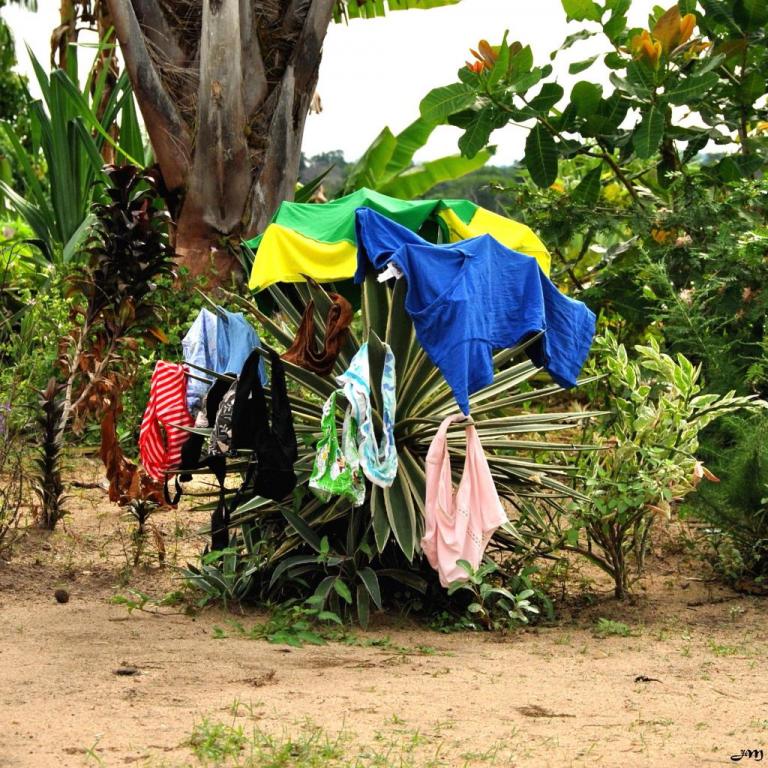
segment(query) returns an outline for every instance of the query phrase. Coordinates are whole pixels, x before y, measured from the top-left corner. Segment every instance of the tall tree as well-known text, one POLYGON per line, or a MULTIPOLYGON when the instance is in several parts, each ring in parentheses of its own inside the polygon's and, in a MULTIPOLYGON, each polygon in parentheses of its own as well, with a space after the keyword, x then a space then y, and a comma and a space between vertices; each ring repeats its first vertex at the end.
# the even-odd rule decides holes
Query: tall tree
MULTIPOLYGON (((263 228, 280 202, 292 197, 298 175, 303 129, 317 80, 323 42, 329 22, 349 18, 369 18, 384 13, 384 0, 115 0, 107 0, 124 59, 169 196, 169 205, 176 221, 176 255, 193 275, 210 274, 223 278, 235 267, 234 249, 228 245, 263 228)), ((390 11, 451 5, 461 0, 386 0, 390 11)))

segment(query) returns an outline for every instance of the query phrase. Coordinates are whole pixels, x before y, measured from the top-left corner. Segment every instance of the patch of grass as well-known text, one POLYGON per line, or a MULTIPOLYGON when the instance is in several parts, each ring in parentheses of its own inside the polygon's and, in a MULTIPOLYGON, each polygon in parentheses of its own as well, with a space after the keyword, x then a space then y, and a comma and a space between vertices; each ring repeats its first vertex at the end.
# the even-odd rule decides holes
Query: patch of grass
POLYGON ((196 758, 203 764, 219 764, 231 758, 239 759, 241 753, 245 748, 248 740, 240 726, 229 725, 205 719, 195 726, 188 740, 188 744, 196 758))
POLYGON ((710 650, 715 656, 723 657, 736 656, 739 652, 739 647, 723 644, 719 644, 711 639, 708 642, 708 646, 710 650))
POLYGON ((187 601, 185 593, 177 590, 169 592, 159 598, 155 598, 136 589, 127 589, 127 594, 115 594, 109 599, 110 604, 122 606, 126 608, 129 614, 136 610, 157 615, 191 615, 195 612, 187 601), (183 607, 182 612, 173 612, 158 610, 165 608, 179 607, 183 607))
POLYGON ((285 736, 275 737, 267 735, 260 731, 254 733, 253 752, 246 764, 249 768, 316 768, 334 765, 344 758, 343 749, 344 735, 340 733, 335 739, 331 739, 318 727, 313 725, 293 738, 285 736))
POLYGON ((87 764, 98 766, 98 768, 103 768, 107 765, 98 752, 97 747, 101 738, 99 735, 91 747, 84 750, 87 764))
POLYGON ((623 622, 619 622, 600 617, 597 621, 593 629, 593 633, 596 637, 603 638, 611 636, 628 637, 632 634, 629 626, 623 622))
MULTIPOLYGON (((447 724, 437 722, 433 731, 423 732, 417 728, 409 728, 401 717, 394 715, 387 719, 385 728, 376 733, 371 743, 361 744, 344 727, 334 736, 309 721, 298 722, 294 730, 271 735, 257 726, 247 731, 233 719, 231 724, 207 718, 196 723, 186 743, 194 756, 183 764, 148 761, 147 768, 241 768, 434 768, 484 766, 508 766, 513 765, 509 742, 501 740, 480 751, 453 756, 445 754, 446 740, 441 731, 447 724)), ((229 711, 240 713, 241 702, 236 701, 229 711)))
POLYGON ((478 763, 485 764, 495 765, 503 746, 502 742, 497 742, 487 749, 482 751, 473 751, 462 753, 460 756, 465 765, 473 765, 478 763))
POLYGON ((199 765, 220 768, 317 768, 346 765, 339 762, 344 759, 344 744, 348 737, 342 732, 334 739, 329 738, 322 729, 308 723, 295 735, 285 733, 279 736, 273 736, 257 728, 253 728, 250 733, 246 733, 242 726, 204 719, 195 725, 187 743, 199 765))
POLYGON ((326 611, 317 612, 300 605, 294 605, 289 607, 276 609, 266 622, 260 623, 248 628, 236 620, 228 620, 229 630, 218 626, 213 627, 213 639, 225 639, 232 636, 256 640, 265 640, 274 644, 284 644, 293 647, 301 647, 306 644, 319 646, 331 641, 342 641, 347 633, 337 615, 326 611))

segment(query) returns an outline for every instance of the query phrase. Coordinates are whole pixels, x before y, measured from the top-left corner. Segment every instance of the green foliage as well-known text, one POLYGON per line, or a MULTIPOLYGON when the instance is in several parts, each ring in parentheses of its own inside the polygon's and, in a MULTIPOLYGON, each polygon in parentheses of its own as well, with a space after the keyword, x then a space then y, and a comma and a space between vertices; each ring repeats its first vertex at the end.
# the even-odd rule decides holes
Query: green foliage
POLYGON ((768 184, 764 181, 733 181, 714 193, 703 179, 687 179, 676 183, 674 189, 680 200, 673 208, 660 212, 645 239, 644 248, 647 256, 640 260, 635 282, 651 304, 653 317, 662 329, 670 349, 684 354, 702 365, 704 378, 711 390, 720 391, 733 388, 740 392, 768 393, 768 329, 765 320, 768 309, 768 296, 762 288, 768 279, 768 264, 764 256, 768 239, 765 217, 768 210, 768 184))
POLYGON ((730 581, 745 578, 765 580, 768 576, 768 416, 758 415, 748 419, 733 415, 725 419, 713 437, 706 456, 714 473, 720 479, 717 484, 702 484, 693 498, 690 506, 692 513, 708 522, 707 535, 713 547, 716 565, 730 581))
POLYGON ((306 645, 324 645, 330 640, 343 640, 346 636, 341 618, 336 614, 318 607, 318 600, 310 598, 302 603, 288 601, 275 607, 267 621, 256 625, 247 630, 240 622, 229 621, 231 629, 229 634, 220 627, 214 628, 214 638, 223 639, 231 635, 256 640, 265 640, 270 643, 288 645, 292 647, 302 647, 306 645))
POLYGON ((485 165, 495 152, 494 147, 484 149, 485 140, 466 158, 459 155, 447 156, 418 165, 413 165, 413 155, 425 145, 439 122, 431 118, 421 117, 409 125, 398 135, 393 135, 389 128, 385 127, 358 161, 349 169, 342 193, 348 194, 364 186, 394 197, 412 199, 422 197, 439 183, 459 178, 485 165))
POLYGON ((241 727, 212 722, 206 719, 194 727, 188 743, 196 758, 204 764, 221 765, 224 760, 236 759, 239 763, 240 753, 246 747, 247 739, 241 727))
POLYGON ((509 629, 529 623, 530 617, 539 615, 540 609, 530 601, 536 594, 536 590, 531 587, 524 572, 521 576, 525 587, 515 593, 500 575, 499 565, 488 559, 475 570, 467 560, 460 560, 456 562, 466 573, 466 578, 452 582, 448 589, 449 596, 463 591, 471 594, 471 601, 466 608, 465 626, 493 630, 509 629))
POLYGON ((553 257, 553 280, 574 289, 591 308, 602 311, 602 322, 615 331, 622 341, 631 345, 652 336, 661 339, 671 352, 680 352, 702 367, 702 378, 708 390, 768 394, 768 361, 765 317, 768 310, 768 296, 761 288, 768 279, 768 264, 764 259, 768 186, 764 180, 742 180, 714 185, 704 174, 679 175, 654 201, 654 208, 632 208, 630 196, 599 167, 579 158, 561 165, 561 181, 551 189, 539 190, 523 180, 507 184, 498 197, 500 203, 531 227, 547 243, 553 257))
MULTIPOLYGON (((192 763, 196 766, 248 768, 435 768, 439 765, 467 766, 471 765, 498 766, 514 763, 513 750, 505 749, 501 741, 480 752, 465 752, 455 757, 445 755, 445 723, 439 720, 433 731, 423 732, 417 728, 407 727, 406 720, 393 712, 386 729, 377 731, 371 741, 363 740, 343 724, 332 734, 309 721, 295 723, 276 732, 272 728, 268 732, 253 723, 261 719, 256 705, 235 699, 229 708, 232 719, 224 722, 218 717, 204 718, 196 723, 187 742, 194 755, 192 763)), ((192 768, 192 764, 185 761, 185 768, 192 768)))
POLYGON ((594 631, 595 636, 601 638, 605 638, 610 636, 629 637, 631 633, 629 626, 622 622, 619 622, 600 617, 595 624, 594 631))
MULTIPOLYGON (((5 19, 0 16, 0 121, 10 123, 24 146, 29 148, 31 130, 29 108, 28 79, 16 71, 17 64, 16 51, 12 32, 5 19)), ((21 181, 9 158, 11 148, 0 131, 0 180, 11 186, 15 186, 21 181)), ((0 189, 0 220, 7 208, 4 193, 0 189)), ((0 0, 0 9, 6 4, 4 0, 0 0)))
POLYGON ((109 599, 110 604, 121 606, 125 607, 129 614, 136 610, 157 615, 167 615, 164 611, 156 610, 161 608, 174 607, 184 603, 185 599, 185 595, 179 591, 173 591, 166 594, 159 598, 155 598, 137 589, 129 589, 126 594, 115 594, 109 599))
POLYGON ((594 342, 598 355, 595 365, 607 370, 607 379, 594 385, 593 397, 602 399, 614 410, 607 423, 589 426, 585 439, 603 450, 579 454, 577 463, 589 501, 574 500, 569 506, 572 517, 569 547, 586 557, 613 578, 616 598, 624 598, 642 569, 651 526, 657 514, 670 515, 673 503, 678 502, 694 489, 706 472, 698 458, 700 431, 720 416, 742 409, 753 409, 766 404, 731 392, 725 395, 703 394, 699 383, 700 371, 679 353, 675 359, 661 352, 655 340, 647 346, 636 346, 637 361, 630 360, 625 349, 610 333, 594 342), (578 541, 581 530, 587 541, 578 541))
POLYGON ((131 161, 123 146, 114 142, 108 131, 123 115, 125 141, 135 144, 132 137, 140 135, 127 73, 123 73, 107 95, 108 66, 102 67, 97 76, 91 71, 82 89, 78 78, 76 53, 68 57, 68 70, 55 69, 49 76, 30 51, 42 98, 30 104, 32 148, 30 153, 15 127, 8 123, 0 123, 0 132, 7 144, 12 166, 23 180, 23 189, 20 193, 0 179, 0 193, 5 195, 9 204, 30 226, 41 249, 49 261, 67 263, 76 257, 87 230, 89 209, 98 187, 95 182, 101 175, 103 146, 108 143, 131 161))
POLYGON ((25 435, 29 413, 22 409, 23 424, 14 423, 19 419, 11 419, 12 411, 19 410, 15 396, 21 380, 17 378, 11 378, 9 388, 0 388, 0 475, 3 479, 0 489, 0 556, 9 548, 13 542, 15 529, 21 517, 27 485, 24 463, 25 435))
MULTIPOLYGON (((310 548, 314 550, 314 554, 289 557, 282 560, 272 573, 269 586, 277 594, 290 592, 291 582, 301 590, 307 584, 303 576, 314 571, 323 576, 309 601, 319 613, 322 620, 327 604, 332 616, 344 615, 354 608, 361 626, 367 627, 372 606, 382 610, 381 588, 377 574, 370 565, 373 558, 375 545, 370 527, 359 510, 352 508, 348 514, 346 537, 335 539, 335 551, 331 551, 331 545, 327 535, 318 540, 316 534, 305 526, 301 518, 293 512, 283 509, 285 520, 296 529, 310 548)), ((408 580, 419 586, 419 577, 406 571, 390 571, 388 576, 408 580)), ((424 581, 421 591, 427 589, 424 581)))
MULTIPOLYGON (((294 735, 284 732, 279 735, 270 734, 256 727, 252 727, 247 731, 233 719, 231 724, 209 719, 204 719, 195 726, 187 742, 196 759, 196 765, 207 766, 231 766, 241 768, 341 768, 354 765, 358 768, 374 768, 386 765, 394 748, 389 744, 381 755, 376 747, 366 748, 363 753, 367 757, 361 757, 359 747, 351 744, 347 750, 346 742, 350 737, 342 732, 332 738, 321 729, 309 723, 304 723, 294 735)), ((233 718, 250 709, 251 705, 236 701, 231 706, 233 718)), ((414 768, 414 764, 399 757, 397 764, 403 768, 414 768)))
POLYGON ((9 438, 25 440, 30 421, 37 409, 36 391, 45 389, 58 356, 58 346, 51 340, 58 340, 69 326, 69 306, 58 290, 36 289, 42 276, 29 272, 23 247, 18 244, 7 249, 0 248, 0 269, 6 267, 0 278, 0 402, 4 405, 3 420, 9 438))
MULTIPOLYGON (((752 176, 765 164, 768 148, 760 123, 766 118, 762 101, 768 76, 768 29, 762 19, 766 12, 761 4, 745 6, 741 0, 712 0, 655 10, 649 30, 628 29, 626 17, 630 3, 598 3, 591 0, 561 0, 568 19, 598 25, 609 49, 605 54, 571 64, 570 73, 585 71, 599 58, 610 71, 612 91, 604 93, 602 87, 590 81, 577 82, 564 106, 562 89, 552 78, 552 65, 536 66, 530 48, 521 42, 509 42, 506 34, 496 48, 482 41, 474 62, 458 70, 458 82, 431 90, 421 102, 421 117, 436 122, 449 122, 465 130, 458 147, 469 158, 488 142, 492 131, 505 125, 533 122, 525 144, 525 164, 534 183, 545 189, 557 179, 560 162, 580 155, 602 159, 636 205, 643 208, 642 188, 636 180, 655 173, 662 187, 710 141, 728 148, 737 135, 739 151, 722 159, 711 171, 720 181, 752 176), (698 122, 680 125, 673 106, 699 115, 698 122), (635 178, 628 170, 635 160, 641 162, 645 173, 635 178), (691 37, 697 24, 699 37, 691 37)), ((570 35, 550 59, 595 34, 590 26, 570 35)))
POLYGON ((17 63, 14 43, 11 31, 4 19, 0 17, 0 120, 15 120, 24 109, 27 94, 26 89, 26 78, 13 71, 17 63))
POLYGON ((461 0, 364 0, 360 2, 345 0, 340 0, 334 7, 333 17, 336 22, 345 21, 352 19, 371 19, 384 16, 387 12, 414 9, 428 9, 441 7, 458 3, 461 0))
POLYGON ((242 525, 240 538, 233 537, 228 548, 220 551, 214 550, 203 555, 199 566, 189 564, 180 570, 181 575, 187 585, 201 592, 202 596, 197 602, 198 608, 219 601, 226 607, 239 607, 245 600, 258 594, 258 588, 268 557, 269 551, 266 540, 259 537, 259 531, 253 525, 242 525))

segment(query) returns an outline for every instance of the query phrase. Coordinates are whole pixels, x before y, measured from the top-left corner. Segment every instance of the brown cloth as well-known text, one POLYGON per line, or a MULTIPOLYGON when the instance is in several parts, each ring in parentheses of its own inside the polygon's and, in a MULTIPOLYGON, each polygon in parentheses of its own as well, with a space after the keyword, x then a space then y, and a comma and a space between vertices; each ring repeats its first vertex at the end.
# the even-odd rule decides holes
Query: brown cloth
POLYGON ((314 301, 310 300, 304 312, 296 337, 291 346, 282 356, 284 360, 320 375, 328 375, 332 370, 347 335, 347 330, 353 318, 353 311, 350 303, 342 296, 335 293, 327 294, 332 302, 326 318, 326 335, 323 350, 318 350, 315 338, 314 301))

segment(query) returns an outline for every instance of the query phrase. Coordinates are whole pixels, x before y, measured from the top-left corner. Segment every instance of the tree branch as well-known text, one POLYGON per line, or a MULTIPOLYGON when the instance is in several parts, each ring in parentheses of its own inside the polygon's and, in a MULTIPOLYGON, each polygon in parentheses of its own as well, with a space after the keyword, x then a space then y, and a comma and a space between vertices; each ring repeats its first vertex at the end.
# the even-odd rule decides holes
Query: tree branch
POLYGON ((182 120, 168 94, 165 90, 147 50, 145 39, 132 5, 125 0, 107 0, 128 71, 166 186, 172 190, 182 187, 186 179, 192 142, 186 125, 182 120))
POLYGON ((240 29, 243 83, 243 89, 242 98, 247 122, 250 122, 259 106, 262 104, 268 93, 268 87, 258 34, 257 26, 251 0, 239 0, 240 6, 240 29))
POLYGON ((198 207, 205 223, 218 232, 227 233, 234 231, 241 222, 244 202, 248 196, 251 181, 248 149, 245 133, 245 110, 243 100, 243 78, 241 40, 241 0, 204 0, 200 50, 200 76, 198 96, 198 124, 192 173, 188 186, 189 190, 188 201, 198 207))
POLYGON ((171 64, 177 67, 182 67, 186 65, 186 55, 179 45, 177 39, 164 14, 157 4, 156 0, 132 0, 133 7, 138 21, 147 39, 154 45, 156 50, 171 64))
MULTIPOLYGON (((305 123, 317 79, 323 43, 332 15, 335 0, 312 0, 277 92, 277 99, 267 132, 265 163, 252 186, 250 211, 251 221, 245 228, 247 232, 262 231, 268 222, 279 202, 292 199, 299 168, 301 142, 305 123)), ((307 5, 306 0, 295 0, 287 16, 292 17, 307 5)), ((286 24, 294 22, 287 17, 286 24)), ((268 100, 275 96, 274 90, 268 100)))

